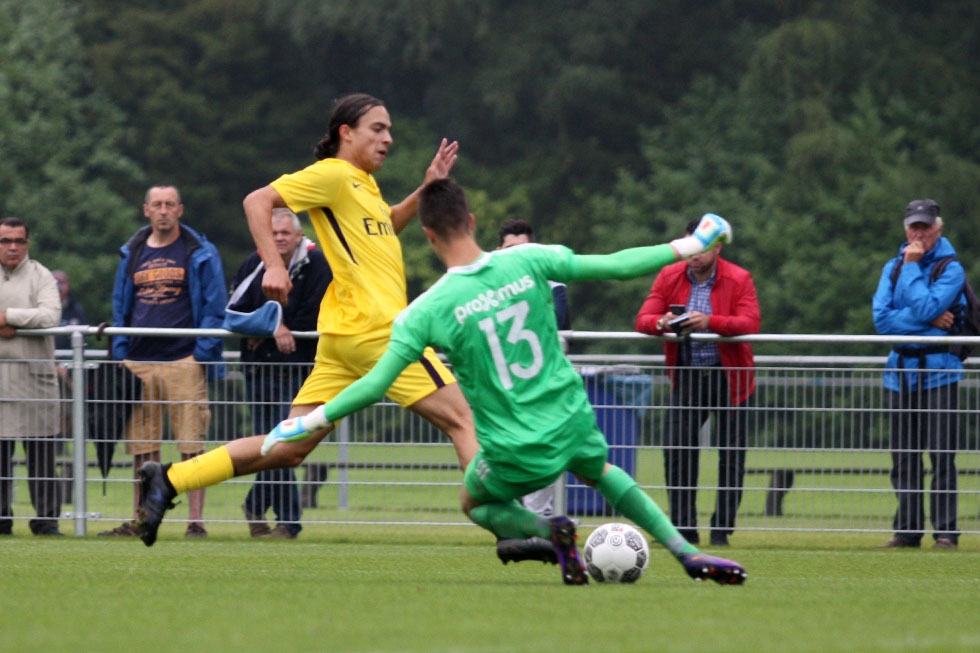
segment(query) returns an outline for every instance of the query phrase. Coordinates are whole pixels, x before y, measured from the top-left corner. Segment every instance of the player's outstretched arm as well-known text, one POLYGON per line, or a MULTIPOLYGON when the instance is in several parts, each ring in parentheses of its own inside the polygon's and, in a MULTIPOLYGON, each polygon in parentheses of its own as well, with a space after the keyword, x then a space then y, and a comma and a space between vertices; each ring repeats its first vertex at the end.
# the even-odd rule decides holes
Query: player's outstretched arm
POLYGON ((401 373, 411 362, 388 350, 369 373, 346 388, 332 400, 326 404, 320 406, 305 416, 285 420, 276 426, 266 437, 261 448, 262 455, 267 455, 275 445, 281 442, 292 442, 307 439, 313 433, 360 409, 371 405, 381 399, 385 392, 401 373))
POLYGON ((714 214, 704 214, 693 235, 674 240, 667 244, 626 249, 609 255, 579 255, 574 257, 569 281, 581 280, 630 279, 659 271, 663 267, 678 260, 689 257, 712 248, 721 242, 729 243, 732 239, 732 229, 726 220, 714 214))

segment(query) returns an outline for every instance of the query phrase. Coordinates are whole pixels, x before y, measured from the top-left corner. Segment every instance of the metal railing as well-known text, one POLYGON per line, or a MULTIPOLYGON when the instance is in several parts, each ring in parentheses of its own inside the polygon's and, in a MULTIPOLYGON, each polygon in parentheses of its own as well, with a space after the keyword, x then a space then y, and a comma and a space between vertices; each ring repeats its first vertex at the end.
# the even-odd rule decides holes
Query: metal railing
MULTIPOLYGON (((891 532, 896 499, 889 477, 891 469, 887 395, 881 384, 885 356, 756 356, 756 393, 742 408, 747 423, 746 472, 736 530, 891 532)), ((453 448, 443 434, 411 412, 384 401, 344 420, 335 434, 319 445, 297 471, 295 483, 303 506, 302 524, 467 524, 457 506, 460 477, 453 448)), ((61 434, 56 478, 64 507, 62 518, 71 519, 77 536, 85 535, 91 522, 106 525, 131 519, 134 483, 131 462, 118 435, 91 432, 91 416, 101 405, 126 403, 89 397, 92 371, 111 364, 104 349, 86 348, 87 340, 98 331, 93 327, 65 327, 17 332, 21 335, 72 335, 72 350, 59 352, 57 364, 69 372, 73 390, 60 400, 72 430, 61 434), (100 468, 105 449, 116 448, 112 464, 100 468)), ((680 447, 663 441, 664 420, 669 408, 670 381, 660 353, 637 355, 574 355, 570 357, 582 375, 600 424, 610 443, 612 460, 629 471, 666 511, 668 504, 663 451, 680 447)), ((279 402, 249 399, 248 387, 277 370, 271 365, 241 363, 236 350, 225 355, 228 375, 209 385, 210 422, 204 445, 210 447, 251 433, 256 410, 275 408, 279 402)), ((960 532, 980 534, 980 360, 970 359, 959 387, 959 432, 954 440, 959 483, 957 494, 960 532)), ((980 337, 917 338, 906 336, 759 335, 728 339, 698 334, 693 339, 815 344, 839 350, 845 344, 963 343, 980 344, 980 337)), ((720 486, 717 469, 718 452, 734 448, 716 439, 714 415, 704 426, 699 437, 698 523, 706 530, 720 486)), ((243 523, 242 500, 255 482, 249 475, 207 489, 204 518, 209 523, 243 523)), ((556 508, 569 511, 587 525, 607 520, 612 514, 598 496, 569 477, 558 494, 556 508)), ((635 333, 563 331, 569 342, 647 340, 651 351, 661 351, 660 339, 635 333)), ((151 330, 106 328, 102 335, 125 335, 238 337, 223 330, 151 330)), ((34 517, 26 490, 27 476, 18 457, 13 473, 16 520, 34 517)), ((165 435, 161 453, 164 461, 180 459, 171 435, 165 435)), ((167 519, 188 520, 187 506, 182 504, 167 519)))

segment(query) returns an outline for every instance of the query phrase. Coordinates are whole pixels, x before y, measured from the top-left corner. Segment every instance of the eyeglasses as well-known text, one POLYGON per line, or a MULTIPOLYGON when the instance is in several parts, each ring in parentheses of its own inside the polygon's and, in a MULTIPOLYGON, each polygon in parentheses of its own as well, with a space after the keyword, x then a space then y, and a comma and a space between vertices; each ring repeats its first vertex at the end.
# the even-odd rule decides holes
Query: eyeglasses
POLYGON ((14 245, 18 245, 22 246, 28 244, 28 239, 24 238, 0 238, 0 245, 5 246, 14 245))

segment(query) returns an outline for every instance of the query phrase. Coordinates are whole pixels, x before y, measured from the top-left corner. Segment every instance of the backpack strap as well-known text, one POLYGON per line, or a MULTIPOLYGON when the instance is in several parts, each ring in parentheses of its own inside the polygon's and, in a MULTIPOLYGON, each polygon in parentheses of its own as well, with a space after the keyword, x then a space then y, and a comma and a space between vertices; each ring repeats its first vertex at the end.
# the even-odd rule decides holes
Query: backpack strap
POLYGON ((900 275, 903 263, 902 258, 899 258, 897 263, 893 268, 890 275, 890 280, 894 291, 894 288, 900 275))
MULTIPOLYGON (((930 284, 934 283, 942 274, 950 262, 956 259, 956 256, 945 256, 937 259, 930 272, 929 279, 930 284)), ((893 288, 897 282, 901 272, 903 261, 901 257, 891 271, 890 278, 893 288)))
POLYGON ((950 262, 956 258, 955 256, 948 256, 937 259, 930 273, 930 284, 935 282, 943 273, 950 262))

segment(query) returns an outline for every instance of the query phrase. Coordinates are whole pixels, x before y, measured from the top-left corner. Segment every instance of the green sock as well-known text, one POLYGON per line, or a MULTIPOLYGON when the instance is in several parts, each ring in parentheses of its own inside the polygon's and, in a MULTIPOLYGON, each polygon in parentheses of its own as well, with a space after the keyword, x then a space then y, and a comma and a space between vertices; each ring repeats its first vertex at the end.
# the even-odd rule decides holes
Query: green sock
POLYGON ((596 488, 615 509, 644 529, 676 556, 687 553, 697 553, 698 549, 683 537, 656 503, 638 485, 635 480, 619 467, 612 465, 600 479, 596 488))
POLYGON ((506 503, 502 502, 485 503, 472 509, 469 516, 473 522, 501 538, 526 538, 536 535, 546 538, 550 538, 550 525, 548 520, 524 508, 515 500, 506 503))

